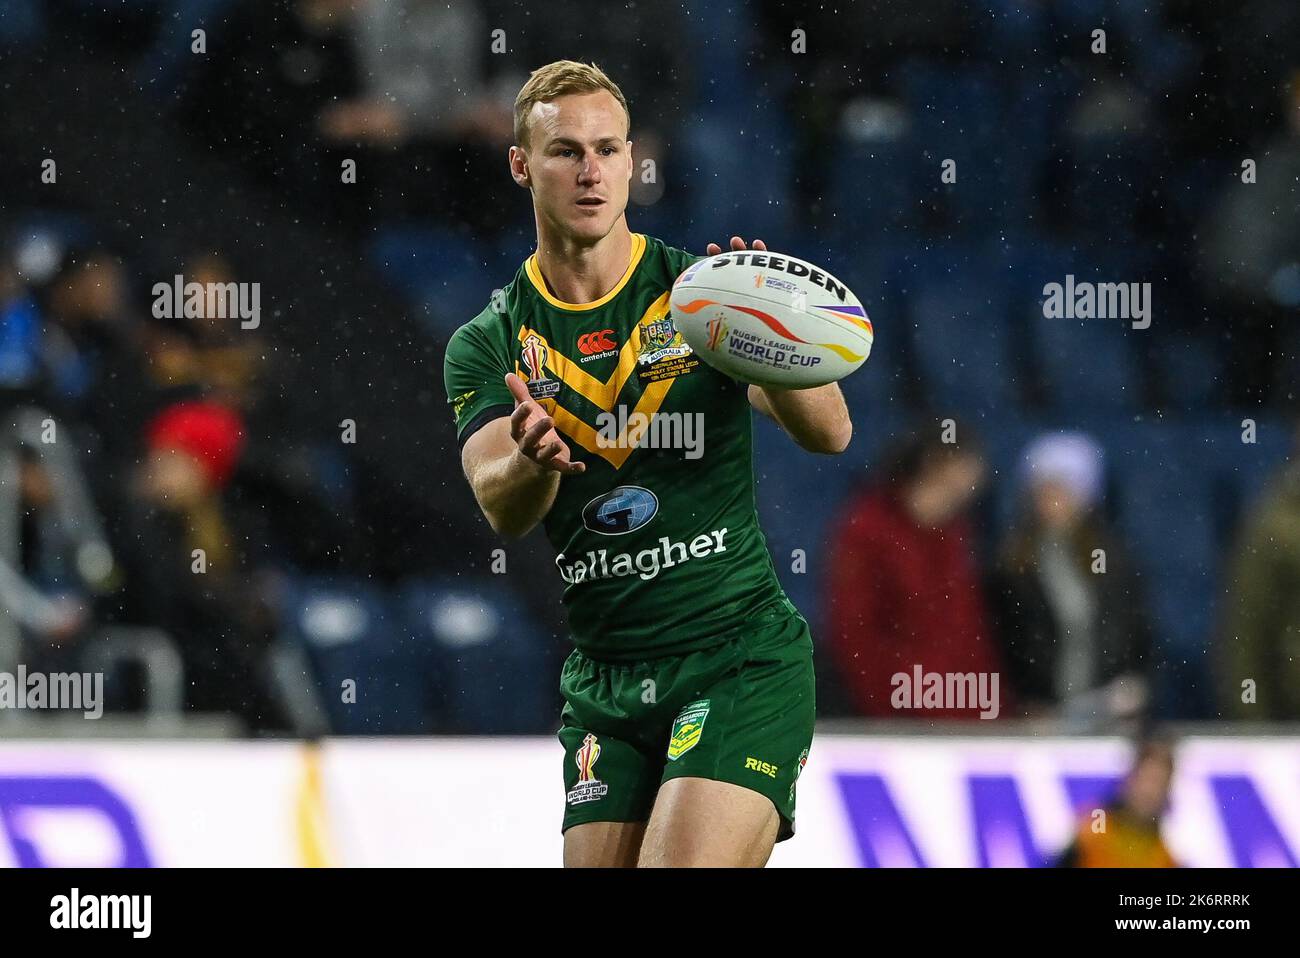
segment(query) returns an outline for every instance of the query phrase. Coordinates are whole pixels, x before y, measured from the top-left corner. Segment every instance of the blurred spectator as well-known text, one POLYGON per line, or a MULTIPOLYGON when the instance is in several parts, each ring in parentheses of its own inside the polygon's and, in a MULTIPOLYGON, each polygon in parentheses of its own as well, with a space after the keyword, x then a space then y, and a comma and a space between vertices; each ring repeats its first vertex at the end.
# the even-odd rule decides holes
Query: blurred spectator
POLYGON ((68 249, 59 270, 44 289, 43 353, 48 371, 43 393, 53 412, 80 425, 85 440, 106 457, 103 473, 91 476, 97 484, 111 477, 133 449, 134 430, 147 410, 147 394, 141 388, 144 366, 142 311, 132 299, 132 280, 121 258, 101 246, 68 249))
MULTIPOLYGON (((999 668, 997 651, 988 630, 988 618, 970 545, 971 529, 966 513, 985 478, 985 460, 969 441, 948 444, 932 434, 918 434, 903 441, 879 478, 855 494, 841 515, 830 556, 828 633, 843 686, 858 714, 879 717, 976 718, 979 710, 929 709, 924 712, 895 711, 891 706, 891 677, 897 673, 911 674, 918 663, 926 673, 996 673, 999 668)), ((1007 701, 1005 685, 1000 682, 1001 705, 1007 701)))
POLYGON ((511 141, 513 97, 525 76, 502 79, 494 74, 490 32, 479 3, 462 0, 242 0, 219 31, 241 42, 220 44, 197 70, 185 103, 186 119, 200 136, 217 127, 230 132, 220 144, 303 211, 355 227, 420 215, 482 231, 501 229, 514 198, 510 191, 445 189, 445 184, 488 181, 504 174, 505 149, 511 141), (340 189, 344 160, 356 163, 357 179, 340 189))
POLYGON ((929 61, 955 64, 971 59, 979 16, 973 7, 958 0, 935 0, 923 5, 905 0, 873 0, 843 8, 820 5, 795 10, 778 0, 760 0, 755 11, 764 38, 760 49, 777 51, 771 65, 784 92, 786 110, 798 128, 791 148, 796 152, 794 198, 797 207, 815 221, 828 220, 835 211, 829 202, 831 170, 843 129, 861 128, 891 140, 908 126, 901 68, 910 62, 929 61), (810 56, 790 55, 793 29, 805 30, 810 56))
POLYGON ((1243 182, 1240 160, 1218 202, 1211 206, 1201 230, 1205 238, 1201 250, 1201 274, 1212 313, 1226 331, 1225 342, 1232 360, 1228 365, 1230 398, 1237 403, 1267 402, 1279 389, 1293 388, 1291 381, 1274 381, 1286 366, 1278 361, 1280 353, 1300 345, 1300 341, 1287 342, 1283 336, 1292 329, 1300 302, 1300 230, 1296 225, 1300 176, 1300 69, 1294 69, 1283 88, 1285 124, 1280 134, 1268 144, 1251 144, 1250 157, 1256 162, 1255 182, 1243 182))
POLYGON ((1144 707, 1151 638, 1137 579, 1121 543, 1099 514, 1104 479, 1103 452, 1089 437, 1075 432, 1042 436, 1023 455, 1023 499, 1021 519, 1005 540, 993 579, 993 605, 1011 684, 1024 712, 1083 720, 1132 715, 1144 707))
POLYGON ((515 196, 505 189, 429 189, 429 184, 499 183, 504 175, 506 150, 513 141, 513 98, 526 76, 510 76, 493 83, 490 29, 479 3, 469 0, 362 0, 347 22, 347 31, 359 70, 359 86, 354 96, 326 106, 319 115, 318 129, 333 147, 331 167, 338 170, 343 159, 352 158, 369 172, 352 192, 367 196, 368 214, 393 219, 419 215, 456 222, 490 235, 504 227, 515 196))
POLYGON ((225 495, 238 466, 245 441, 243 421, 235 411, 211 401, 186 401, 166 408, 145 428, 148 458, 137 474, 133 492, 136 511, 129 541, 129 616, 164 629, 176 639, 183 661, 189 710, 237 712, 253 730, 284 728, 285 720, 274 700, 266 651, 275 633, 275 623, 259 585, 258 551, 267 538, 263 530, 249 527, 228 505, 225 495))
POLYGON ((9 402, 23 402, 33 400, 44 376, 44 357, 42 351, 42 317, 35 297, 21 280, 12 258, 12 251, 0 244, 0 387, 9 402))
POLYGON ((1296 418, 1293 455, 1242 525, 1229 571, 1225 629, 1220 648, 1224 713, 1233 719, 1300 721, 1300 417, 1296 418))
POLYGON ((321 113, 320 124, 327 136, 338 141, 362 140, 379 144, 398 143, 415 135, 428 134, 447 142, 479 141, 496 146, 509 145, 513 135, 513 98, 488 88, 486 71, 489 36, 487 24, 478 3, 455 0, 435 3, 428 0, 365 0, 357 8, 349 30, 363 79, 358 96, 330 106, 321 113))
POLYGON ((348 32, 354 0, 237 0, 223 22, 214 25, 214 36, 205 58, 192 58, 194 71, 183 94, 182 115, 195 138, 208 149, 221 151, 253 173, 264 184, 273 186, 302 212, 335 211, 340 168, 322 169, 317 118, 326 105, 353 98, 360 88, 359 70, 348 32))
POLYGON ((1167 809, 1170 784, 1174 769, 1173 743, 1159 738, 1145 737, 1137 743, 1134 763, 1114 800, 1085 818, 1080 824, 1074 839, 1057 861, 1058 867, 1103 868, 1170 868, 1178 866, 1161 838, 1161 821, 1167 809))
MULTIPOLYGON (((595 62, 617 80, 631 108, 631 136, 635 169, 629 188, 632 204, 651 205, 662 197, 681 143, 682 127, 688 115, 696 72, 688 46, 680 40, 682 32, 687 29, 680 0, 646 4, 626 3, 616 15, 593 17, 585 0, 553 0, 541 8, 528 12, 520 48, 511 59, 522 74, 511 95, 510 101, 527 74, 540 65, 560 59, 595 62), (643 176, 651 160, 658 172, 654 177, 643 176)), ((506 14, 492 9, 501 5, 490 1, 487 8, 493 11, 494 23, 506 21, 506 14)))
POLYGON ((3 643, 9 647, 2 658, 13 659, 16 635, 23 660, 34 668, 72 666, 79 656, 78 643, 95 623, 95 602, 120 584, 120 576, 75 455, 77 441, 65 425, 61 441, 48 441, 59 436, 46 412, 29 408, 15 411, 13 421, 7 425, 0 450, 0 607, 4 613, 3 643))
MULTIPOLYGON (((183 316, 151 322, 148 342, 149 374, 156 391, 176 399, 201 395, 246 412, 255 404, 259 370, 264 363, 264 342, 256 330, 242 328, 239 320, 233 317, 207 316, 205 308, 200 316, 183 316)), ((207 252, 191 256, 183 263, 182 272, 186 283, 195 282, 208 288, 231 285, 237 281, 231 264, 219 253, 207 252)))

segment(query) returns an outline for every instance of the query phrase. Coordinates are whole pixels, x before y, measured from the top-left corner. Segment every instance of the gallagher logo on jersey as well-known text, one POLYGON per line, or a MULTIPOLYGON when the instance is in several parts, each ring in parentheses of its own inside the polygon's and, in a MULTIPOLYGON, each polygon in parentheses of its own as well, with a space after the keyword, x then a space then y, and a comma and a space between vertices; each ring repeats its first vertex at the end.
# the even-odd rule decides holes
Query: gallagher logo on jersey
POLYGON ((618 347, 613 328, 583 334, 577 338, 577 347, 582 356, 579 362, 583 363, 606 358, 616 355, 618 347))
POLYGON ((527 388, 530 395, 534 400, 553 398, 560 391, 560 383, 547 377, 545 369, 548 352, 547 348, 536 335, 530 335, 523 342, 521 352, 522 361, 527 370, 527 388))
POLYGON ((582 514, 583 523, 588 530, 604 535, 622 535, 643 527, 657 514, 659 503, 654 493, 645 488, 637 486, 620 486, 591 500, 584 508, 582 514))

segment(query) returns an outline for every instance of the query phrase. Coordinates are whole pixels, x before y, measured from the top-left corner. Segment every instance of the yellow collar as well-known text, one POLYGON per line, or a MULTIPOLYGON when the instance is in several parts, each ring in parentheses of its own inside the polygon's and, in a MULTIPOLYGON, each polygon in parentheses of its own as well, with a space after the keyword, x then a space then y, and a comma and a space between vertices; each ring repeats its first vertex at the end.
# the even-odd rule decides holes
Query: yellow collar
POLYGON ((635 271, 646 248, 646 237, 642 234, 632 233, 631 253, 628 266, 623 275, 611 290, 598 299, 591 302, 579 304, 568 303, 558 299, 550 292, 536 262, 536 252, 525 261, 525 272, 534 287, 545 300, 557 308, 569 311, 584 311, 599 307, 607 303, 623 289, 635 271))

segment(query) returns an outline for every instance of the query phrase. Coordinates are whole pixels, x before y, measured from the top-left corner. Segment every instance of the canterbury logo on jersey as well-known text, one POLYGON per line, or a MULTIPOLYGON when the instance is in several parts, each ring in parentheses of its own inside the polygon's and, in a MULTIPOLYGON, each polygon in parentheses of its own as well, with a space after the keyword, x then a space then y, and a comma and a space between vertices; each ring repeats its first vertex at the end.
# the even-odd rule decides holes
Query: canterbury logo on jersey
POLYGON ((645 581, 653 580, 664 570, 695 558, 701 558, 725 551, 724 539, 728 530, 724 528, 697 536, 688 543, 671 541, 669 537, 660 537, 657 547, 633 553, 625 552, 610 556, 607 549, 588 551, 583 559, 571 563, 562 552, 555 559, 564 582, 574 584, 589 580, 613 578, 635 575, 645 581))
MULTIPOLYGON (((670 312, 669 292, 665 292, 648 306, 621 346, 616 347, 617 361, 613 370, 601 381, 580 366, 589 357, 569 358, 540 332, 524 324, 516 334, 521 351, 516 370, 522 377, 524 365, 529 365, 529 391, 554 418, 557 428, 584 449, 605 460, 617 469, 621 468, 635 447, 635 443, 623 442, 611 443, 602 441, 597 428, 555 399, 560 381, 599 409, 612 413, 622 390, 637 369, 638 351, 642 348, 645 328, 664 319, 670 312), (545 393, 541 384, 535 385, 531 375, 534 363, 544 367, 535 372, 546 380, 545 393)), ((666 378, 645 385, 633 411, 650 420, 659 410, 674 379, 666 378)), ((607 330, 583 335, 602 340, 607 330)), ((593 353, 590 358, 594 359, 603 354, 593 353)))
POLYGON ((609 354, 618 349, 613 329, 605 329, 600 331, 583 334, 577 339, 577 346, 580 353, 587 357, 594 357, 598 354, 609 354))

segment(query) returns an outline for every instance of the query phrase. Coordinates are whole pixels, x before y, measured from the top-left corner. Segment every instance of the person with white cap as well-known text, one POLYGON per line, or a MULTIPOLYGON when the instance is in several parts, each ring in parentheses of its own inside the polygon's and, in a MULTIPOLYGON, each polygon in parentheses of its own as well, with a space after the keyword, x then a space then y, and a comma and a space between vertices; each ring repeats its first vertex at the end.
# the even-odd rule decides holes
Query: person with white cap
POLYGON ((1083 433, 1061 432, 1043 435, 1028 446, 1021 459, 1022 514, 1003 546, 994 579, 994 608, 1012 684, 1022 705, 1029 714, 1054 715, 1083 723, 1141 712, 1146 700, 1145 670, 1149 660, 1150 632, 1136 575, 1119 543, 1100 515, 1105 475, 1103 449, 1083 433))

